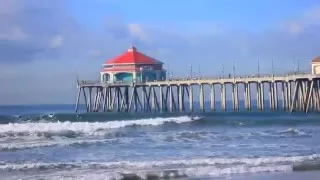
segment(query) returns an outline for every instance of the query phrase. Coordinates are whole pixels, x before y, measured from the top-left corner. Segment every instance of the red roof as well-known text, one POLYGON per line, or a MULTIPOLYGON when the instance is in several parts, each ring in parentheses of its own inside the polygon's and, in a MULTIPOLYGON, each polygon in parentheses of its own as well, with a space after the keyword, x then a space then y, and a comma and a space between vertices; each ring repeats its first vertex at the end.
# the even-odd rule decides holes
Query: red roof
POLYGON ((101 72, 105 72, 118 71, 140 71, 140 68, 111 68, 109 69, 102 69, 101 72))
POLYGON ((320 62, 320 56, 318 56, 316 57, 311 61, 314 62, 320 62))
POLYGON ((132 47, 128 49, 128 51, 113 59, 109 60, 108 60, 103 64, 163 64, 163 63, 155 59, 141 53, 137 51, 138 50, 134 47, 132 47))

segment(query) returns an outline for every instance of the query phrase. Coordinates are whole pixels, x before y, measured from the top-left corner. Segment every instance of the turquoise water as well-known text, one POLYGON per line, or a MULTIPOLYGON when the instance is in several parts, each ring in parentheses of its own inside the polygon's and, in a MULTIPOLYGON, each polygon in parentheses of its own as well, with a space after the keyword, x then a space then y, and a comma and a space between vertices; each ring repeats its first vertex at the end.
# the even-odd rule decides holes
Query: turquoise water
POLYGON ((309 161, 318 162, 320 155, 320 114, 314 113, 307 114, 299 113, 292 114, 285 112, 225 112, 183 113, 109 113, 73 114, 74 105, 39 105, 37 106, 0 106, 0 179, 122 179, 126 177, 138 176, 142 178, 168 178, 168 177, 189 179, 208 178, 222 178, 249 175, 263 173, 292 173, 295 165, 302 166, 309 161))

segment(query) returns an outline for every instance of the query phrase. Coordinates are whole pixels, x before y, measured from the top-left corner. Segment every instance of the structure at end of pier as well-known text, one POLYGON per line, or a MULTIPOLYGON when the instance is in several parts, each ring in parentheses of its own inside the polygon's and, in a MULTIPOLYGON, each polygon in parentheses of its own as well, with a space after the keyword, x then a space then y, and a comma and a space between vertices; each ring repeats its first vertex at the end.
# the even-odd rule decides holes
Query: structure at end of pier
POLYGON ((103 68, 101 72, 101 82, 110 83, 126 83, 135 82, 156 81, 166 80, 166 72, 163 68, 164 63, 160 61, 150 57, 138 51, 135 46, 131 46, 127 51, 116 57, 112 59, 108 60, 103 64, 103 68))
POLYGON ((311 111, 320 112, 320 56, 311 61, 311 73, 302 73, 296 72, 276 75, 236 76, 205 78, 166 79, 166 72, 163 68, 163 63, 155 59, 138 52, 136 48, 132 46, 128 51, 117 57, 106 62, 101 72, 101 81, 90 81, 82 80, 77 82, 78 92, 77 100, 75 110, 78 112, 81 94, 83 94, 84 103, 86 112, 104 112, 115 111, 120 112, 157 111, 182 112, 195 110, 194 106, 195 104, 194 97, 198 98, 198 111, 217 111, 215 110, 224 111, 230 110, 235 111, 239 111, 241 105, 246 112, 254 110, 260 111, 269 110, 273 111, 280 110, 292 112, 301 111, 306 113, 311 111), (205 107, 205 101, 207 101, 210 107, 205 107), (233 106, 226 106, 230 102, 233 106), (231 98, 227 98, 228 93, 231 98), (240 97, 243 101, 239 101, 240 97), (216 99, 220 99, 218 103, 216 99))

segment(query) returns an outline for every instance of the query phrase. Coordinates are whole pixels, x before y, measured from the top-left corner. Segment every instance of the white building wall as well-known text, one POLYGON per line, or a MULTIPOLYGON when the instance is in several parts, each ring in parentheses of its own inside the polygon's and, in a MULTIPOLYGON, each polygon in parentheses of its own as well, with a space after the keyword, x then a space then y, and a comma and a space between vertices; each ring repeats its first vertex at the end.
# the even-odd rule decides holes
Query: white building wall
POLYGON ((320 62, 318 63, 312 63, 312 74, 320 74, 320 62))
POLYGON ((110 80, 109 78, 109 82, 113 82, 114 80, 114 73, 108 72, 110 73, 105 72, 101 72, 100 75, 100 81, 103 82, 103 77, 105 74, 109 74, 110 80))

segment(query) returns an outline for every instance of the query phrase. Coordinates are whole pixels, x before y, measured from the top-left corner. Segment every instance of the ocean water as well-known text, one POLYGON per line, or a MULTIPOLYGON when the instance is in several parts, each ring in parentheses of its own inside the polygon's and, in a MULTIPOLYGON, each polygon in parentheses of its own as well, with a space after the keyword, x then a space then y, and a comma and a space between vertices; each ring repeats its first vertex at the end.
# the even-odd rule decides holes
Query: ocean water
POLYGON ((259 174, 271 174, 284 173, 293 174, 297 171, 319 169, 320 153, 320 114, 316 113, 305 114, 301 113, 273 112, 222 112, 186 113, 107 113, 73 114, 74 105, 43 105, 33 106, 0 106, 0 179, 98 179, 199 179, 224 179, 253 176, 259 178, 259 174))

